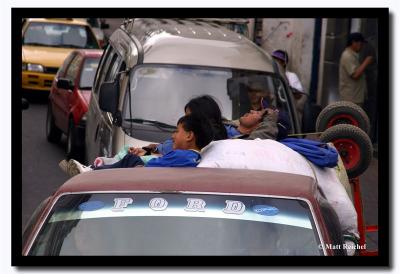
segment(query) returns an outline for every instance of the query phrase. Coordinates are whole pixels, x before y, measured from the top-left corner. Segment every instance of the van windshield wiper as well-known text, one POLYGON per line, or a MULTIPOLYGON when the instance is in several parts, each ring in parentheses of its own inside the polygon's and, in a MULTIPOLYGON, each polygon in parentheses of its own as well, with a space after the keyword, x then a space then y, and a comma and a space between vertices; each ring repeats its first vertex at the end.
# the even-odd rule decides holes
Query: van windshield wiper
POLYGON ((176 127, 177 126, 170 125, 159 121, 144 119, 138 118, 134 118, 130 119, 128 118, 124 120, 126 121, 136 123, 146 124, 150 124, 160 128, 166 129, 175 129, 176 127))

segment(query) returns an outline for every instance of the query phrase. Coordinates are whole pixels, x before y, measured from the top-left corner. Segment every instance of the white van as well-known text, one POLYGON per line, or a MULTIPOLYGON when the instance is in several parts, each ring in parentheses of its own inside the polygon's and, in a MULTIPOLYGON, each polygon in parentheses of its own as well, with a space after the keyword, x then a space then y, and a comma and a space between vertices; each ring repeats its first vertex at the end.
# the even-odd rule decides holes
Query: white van
POLYGON ((215 98, 221 109, 223 117, 229 120, 234 120, 250 110, 245 86, 252 81, 262 81, 264 85, 273 94, 271 102, 274 106, 287 111, 291 125, 290 133, 298 133, 299 129, 292 96, 286 81, 282 76, 282 71, 269 55, 255 44, 240 34, 231 31, 215 23, 194 20, 166 19, 131 19, 125 21, 123 25, 112 34, 97 71, 90 104, 87 114, 86 139, 86 161, 90 163, 98 156, 112 157, 125 145, 140 147, 153 143, 162 142, 170 137, 176 125, 178 118, 184 115, 184 107, 191 98, 206 94, 215 98))

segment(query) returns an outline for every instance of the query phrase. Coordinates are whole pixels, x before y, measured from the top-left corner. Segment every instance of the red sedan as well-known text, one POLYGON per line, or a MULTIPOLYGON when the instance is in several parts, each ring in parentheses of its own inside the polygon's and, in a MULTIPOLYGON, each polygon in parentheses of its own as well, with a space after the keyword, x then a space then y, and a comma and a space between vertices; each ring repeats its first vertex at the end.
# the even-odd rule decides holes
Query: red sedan
POLYGON ((66 59, 58 71, 56 76, 53 82, 49 96, 47 117, 46 122, 46 129, 47 141, 55 143, 59 142, 63 133, 67 135, 67 143, 66 152, 67 158, 75 158, 80 159, 84 154, 84 147, 85 113, 87 112, 94 80, 99 61, 103 52, 102 50, 74 50, 66 59))
POLYGON ((196 255, 345 255, 340 229, 337 217, 318 189, 316 181, 312 177, 278 172, 251 170, 204 168, 128 168, 88 172, 72 178, 50 197, 44 201, 34 213, 25 230, 23 237, 23 255, 196 255))

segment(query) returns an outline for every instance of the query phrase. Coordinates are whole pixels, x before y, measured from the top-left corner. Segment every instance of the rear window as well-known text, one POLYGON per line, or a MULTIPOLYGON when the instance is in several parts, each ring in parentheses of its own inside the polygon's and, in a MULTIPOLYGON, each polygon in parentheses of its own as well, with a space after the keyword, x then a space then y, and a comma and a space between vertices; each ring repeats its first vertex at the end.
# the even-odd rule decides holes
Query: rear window
POLYGON ((88 26, 78 25, 73 25, 58 23, 35 22, 31 22, 28 27, 23 37, 23 45, 40 46, 54 47, 69 48, 81 48, 98 49, 100 45, 98 45, 95 37, 91 31, 88 26))
POLYGON ((318 234, 308 204, 301 200, 265 197, 201 194, 116 193, 118 194, 80 194, 64 196, 58 200, 32 246, 29 255, 323 255, 318 234))

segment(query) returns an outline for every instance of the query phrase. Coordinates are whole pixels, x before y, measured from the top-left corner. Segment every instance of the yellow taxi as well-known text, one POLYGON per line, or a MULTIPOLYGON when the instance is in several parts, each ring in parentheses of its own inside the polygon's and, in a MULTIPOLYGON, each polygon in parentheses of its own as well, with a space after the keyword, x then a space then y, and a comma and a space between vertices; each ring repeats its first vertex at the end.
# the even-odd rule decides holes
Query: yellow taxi
POLYGON ((100 49, 99 44, 90 26, 85 22, 70 18, 28 18, 24 20, 22 30, 22 90, 50 91, 53 80, 59 68, 63 63, 68 54, 76 49, 100 49))

